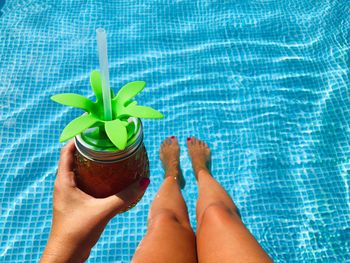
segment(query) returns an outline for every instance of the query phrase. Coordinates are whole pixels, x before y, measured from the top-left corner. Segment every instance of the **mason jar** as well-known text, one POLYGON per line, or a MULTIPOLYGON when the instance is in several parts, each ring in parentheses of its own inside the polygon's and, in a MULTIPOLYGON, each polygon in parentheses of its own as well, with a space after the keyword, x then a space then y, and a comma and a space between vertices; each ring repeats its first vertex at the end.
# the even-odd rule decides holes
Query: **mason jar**
MULTIPOLYGON (((143 132, 141 119, 131 117, 127 120, 134 123, 134 133, 129 137, 125 150, 118 150, 109 140, 109 144, 98 139, 93 139, 88 136, 89 132, 79 134, 75 138, 76 151, 74 155, 74 169, 77 187, 86 193, 97 198, 103 198, 118 193, 136 181, 141 177, 149 177, 149 162, 146 150, 143 141, 143 132)), ((131 200, 134 206, 139 200, 131 200)))

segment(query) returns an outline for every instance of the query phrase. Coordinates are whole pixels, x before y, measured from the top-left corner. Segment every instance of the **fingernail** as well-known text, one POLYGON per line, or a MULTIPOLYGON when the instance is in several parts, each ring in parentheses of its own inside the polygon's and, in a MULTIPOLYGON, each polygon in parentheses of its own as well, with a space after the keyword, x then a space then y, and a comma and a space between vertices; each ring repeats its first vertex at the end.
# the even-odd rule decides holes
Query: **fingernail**
POLYGON ((148 178, 142 178, 139 183, 140 186, 142 190, 148 189, 147 188, 150 183, 150 179, 148 178))
POLYGON ((176 136, 171 136, 171 139, 174 139, 175 137, 176 136))
POLYGON ((190 141, 192 139, 189 137, 188 136, 187 141, 190 141))

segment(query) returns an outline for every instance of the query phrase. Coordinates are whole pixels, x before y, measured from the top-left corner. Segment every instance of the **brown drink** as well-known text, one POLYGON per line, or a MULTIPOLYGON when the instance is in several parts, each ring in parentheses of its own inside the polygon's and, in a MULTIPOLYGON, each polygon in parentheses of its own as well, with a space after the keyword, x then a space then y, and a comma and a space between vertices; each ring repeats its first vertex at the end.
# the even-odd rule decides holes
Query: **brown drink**
MULTIPOLYGON (((117 193, 121 191, 137 180, 141 177, 149 177, 149 162, 143 140, 142 122, 138 119, 134 118, 138 127, 135 131, 135 133, 128 145, 124 150, 118 150, 112 151, 100 146, 94 145, 84 140, 80 134, 75 137, 76 151, 74 155, 76 182, 79 188, 88 194, 97 198, 103 198, 117 193)), ((139 200, 132 200, 132 204, 136 204, 139 200)))

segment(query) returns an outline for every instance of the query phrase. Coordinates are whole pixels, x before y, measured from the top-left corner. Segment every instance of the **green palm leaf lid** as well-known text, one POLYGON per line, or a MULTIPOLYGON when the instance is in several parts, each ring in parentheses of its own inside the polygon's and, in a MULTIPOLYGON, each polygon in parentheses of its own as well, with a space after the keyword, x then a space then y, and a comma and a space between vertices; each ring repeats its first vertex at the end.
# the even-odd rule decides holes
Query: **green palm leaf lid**
POLYGON ((120 89, 115 97, 111 89, 112 120, 108 121, 104 120, 104 112, 101 76, 99 71, 93 70, 90 76, 90 82, 94 93, 96 97, 96 101, 94 102, 87 98, 78 94, 70 93, 57 94, 52 96, 51 100, 64 105, 70 106, 84 110, 87 114, 82 115, 70 122, 64 129, 61 134, 59 141, 63 142, 72 138, 90 128, 99 127, 99 131, 98 136, 109 140, 111 144, 121 150, 126 148, 128 140, 133 134, 135 127, 133 122, 130 123, 126 120, 130 117, 156 119, 165 118, 160 112, 152 108, 144 106, 138 106, 136 101, 132 99, 143 90, 146 84, 144 81, 134 81, 126 84, 120 89))

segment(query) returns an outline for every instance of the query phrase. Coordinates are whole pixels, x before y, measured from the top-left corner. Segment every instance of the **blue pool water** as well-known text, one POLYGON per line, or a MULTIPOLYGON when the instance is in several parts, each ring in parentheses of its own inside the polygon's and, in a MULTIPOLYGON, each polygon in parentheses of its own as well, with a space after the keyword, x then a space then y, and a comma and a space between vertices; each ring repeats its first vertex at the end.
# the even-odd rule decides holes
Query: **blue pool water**
POLYGON ((158 158, 158 148, 163 138, 175 134, 181 142, 181 165, 188 184, 183 192, 189 208, 191 222, 195 228, 195 206, 197 191, 185 145, 186 136, 195 135, 209 143, 213 154, 213 174, 235 201, 240 210, 244 222, 269 255, 277 262, 350 262, 350 158, 350 111, 349 88, 350 6, 348 0, 279 0, 195 1, 191 0, 145 1, 69 1, 9 0, 0 4, 0 147, 0 262, 37 262, 44 248, 51 226, 52 191, 61 145, 58 140, 61 131, 70 120, 83 113, 79 110, 59 105, 49 99, 50 95, 66 92, 78 93, 94 99, 89 83, 89 73, 98 66, 95 32, 96 27, 103 27, 108 31, 111 85, 115 91, 128 81, 143 80, 149 84, 137 98, 140 104, 154 107, 164 113, 166 119, 158 121, 144 120, 145 144, 149 153, 152 182, 145 196, 136 208, 113 219, 107 227, 98 243, 91 253, 89 262, 128 262, 146 230, 147 213, 151 201, 162 181, 163 173, 158 158))

